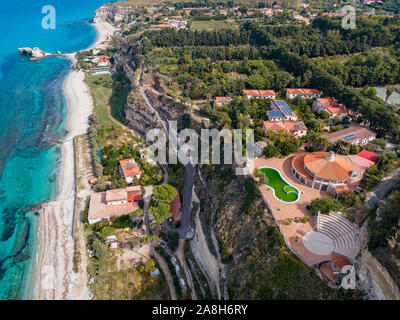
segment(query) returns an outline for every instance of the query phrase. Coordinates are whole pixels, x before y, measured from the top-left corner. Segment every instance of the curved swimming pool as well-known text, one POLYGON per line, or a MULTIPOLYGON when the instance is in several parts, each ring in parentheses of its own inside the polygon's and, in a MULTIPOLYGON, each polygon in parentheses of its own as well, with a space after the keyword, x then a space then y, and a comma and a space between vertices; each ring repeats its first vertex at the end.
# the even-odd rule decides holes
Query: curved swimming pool
POLYGON ((283 202, 290 203, 296 202, 299 198, 300 191, 295 187, 286 182, 283 178, 278 170, 274 168, 268 167, 260 167, 258 169, 266 174, 268 178, 268 182, 267 185, 273 189, 274 195, 277 199, 283 202))

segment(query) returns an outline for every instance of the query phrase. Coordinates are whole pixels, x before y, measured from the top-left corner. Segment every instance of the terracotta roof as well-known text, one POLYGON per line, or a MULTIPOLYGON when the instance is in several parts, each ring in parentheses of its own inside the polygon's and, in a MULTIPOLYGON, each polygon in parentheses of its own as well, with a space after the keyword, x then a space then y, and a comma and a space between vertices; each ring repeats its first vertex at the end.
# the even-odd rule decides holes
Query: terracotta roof
POLYGON ((266 130, 286 130, 292 132, 302 130, 308 130, 302 121, 287 121, 283 122, 279 121, 265 121, 264 120, 263 125, 266 130))
POLYGON ((216 103, 220 103, 224 104, 225 103, 229 103, 232 99, 229 97, 215 97, 215 101, 216 103))
POLYGON ((376 163, 378 159, 378 155, 372 152, 365 150, 360 151, 357 155, 370 161, 376 163))
POLYGON ((305 88, 302 90, 306 93, 304 94, 316 94, 320 95, 322 94, 320 90, 313 88, 305 88))
POLYGON ((106 193, 106 202, 113 201, 122 201, 127 199, 127 194, 125 189, 115 189, 113 190, 107 190, 106 193))
POLYGON ((127 159, 123 160, 120 161, 120 166, 122 170, 124 177, 134 177, 141 174, 140 170, 135 161, 132 157, 131 159, 127 159))
POLYGON ((242 91, 247 95, 253 95, 258 96, 259 94, 259 90, 247 89, 242 91))
POLYGON ((124 215, 126 215, 138 209, 138 205, 137 202, 130 202, 117 205, 107 205, 106 200, 106 192, 101 192, 97 193, 92 193, 91 195, 88 216, 88 220, 102 219, 124 215))
POLYGON ((177 196, 174 198, 170 204, 170 210, 172 214, 172 218, 175 219, 180 219, 182 214, 181 209, 181 203, 179 193, 179 192, 175 187, 175 189, 177 192, 177 196))
POLYGON ((322 105, 326 106, 324 105, 339 105, 333 98, 329 97, 324 97, 326 98, 317 98, 317 102, 318 100, 322 105))
POLYGON ((127 201, 139 201, 141 198, 141 187, 139 186, 129 186, 131 187, 126 187, 127 197, 127 201))
POLYGON ((295 88, 288 88, 287 91, 289 94, 304 94, 304 93, 303 89, 295 88))
POLYGON ((338 105, 324 105, 324 109, 328 111, 330 113, 335 115, 346 114, 348 113, 346 109, 345 108, 338 105))
POLYGON ((337 267, 341 269, 345 266, 348 265, 352 265, 350 261, 345 257, 343 256, 336 255, 334 256, 333 256, 332 260, 331 260, 333 264, 337 267))
POLYGON ((365 169, 367 169, 375 163, 369 160, 359 156, 360 155, 349 155, 350 160, 357 165, 365 169))
POLYGON ((310 153, 304 157, 304 166, 313 174, 315 178, 327 180, 332 181, 344 181, 349 179, 352 173, 355 169, 353 165, 350 160, 345 157, 338 155, 333 155, 333 161, 328 160, 333 154, 326 152, 314 152, 310 153))
POLYGON ((260 97, 261 96, 274 96, 276 95, 274 90, 259 90, 260 97))

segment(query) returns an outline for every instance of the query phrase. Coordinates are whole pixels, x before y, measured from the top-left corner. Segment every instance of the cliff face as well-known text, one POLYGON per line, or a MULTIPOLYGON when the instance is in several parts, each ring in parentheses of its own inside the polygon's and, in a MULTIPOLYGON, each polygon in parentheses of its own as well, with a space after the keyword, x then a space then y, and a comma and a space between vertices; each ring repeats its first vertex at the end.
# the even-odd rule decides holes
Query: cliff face
POLYGON ((94 19, 93 20, 94 22, 111 21, 109 22, 120 23, 118 22, 128 23, 133 22, 136 18, 134 12, 135 6, 131 5, 114 3, 109 3, 100 7, 96 10, 94 19))

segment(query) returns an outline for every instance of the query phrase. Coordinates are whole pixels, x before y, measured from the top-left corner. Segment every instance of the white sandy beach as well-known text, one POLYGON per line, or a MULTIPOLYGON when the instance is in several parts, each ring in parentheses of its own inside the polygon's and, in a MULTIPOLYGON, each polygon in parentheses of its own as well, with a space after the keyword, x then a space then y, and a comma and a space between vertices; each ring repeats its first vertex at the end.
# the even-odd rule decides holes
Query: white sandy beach
MULTIPOLYGON (((37 263, 34 269, 34 279, 32 284, 31 299, 64 299, 90 299, 90 292, 87 285, 87 277, 86 270, 74 274, 73 267, 74 242, 72 233, 73 229, 75 198, 75 168, 73 138, 78 135, 86 133, 88 126, 88 116, 92 113, 93 103, 92 98, 84 79, 84 71, 71 70, 64 84, 64 92, 68 105, 68 134, 62 144, 62 161, 59 178, 59 192, 56 200, 48 204, 40 211, 37 255, 37 263)), ((106 22, 97 22, 93 24, 97 31, 97 39, 92 48, 103 48, 107 45, 106 41, 108 37, 114 33, 115 29, 112 25, 106 22)), ((75 65, 74 54, 66 54, 71 59, 75 65)))

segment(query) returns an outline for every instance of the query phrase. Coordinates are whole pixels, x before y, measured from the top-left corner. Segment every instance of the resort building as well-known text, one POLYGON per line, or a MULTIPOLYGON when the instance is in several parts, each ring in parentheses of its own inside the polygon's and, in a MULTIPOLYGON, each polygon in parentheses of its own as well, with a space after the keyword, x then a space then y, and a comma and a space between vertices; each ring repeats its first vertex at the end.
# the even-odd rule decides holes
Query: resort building
POLYGON ((276 94, 274 90, 243 90, 243 91, 246 95, 248 99, 275 99, 276 94))
POLYGON ((354 163, 365 169, 367 169, 376 163, 378 159, 378 155, 372 152, 365 150, 360 151, 357 155, 349 155, 350 160, 354 163))
POLYGON ((298 181, 307 186, 315 189, 329 192, 336 195, 346 190, 354 190, 358 185, 362 177, 364 170, 363 168, 355 164, 346 156, 337 155, 332 152, 316 152, 310 153, 306 152, 302 152, 295 155, 292 160, 291 167, 291 171, 298 181))
POLYGON ((121 176, 125 179, 127 183, 132 183, 134 179, 135 178, 140 179, 141 175, 140 169, 133 158, 129 159, 121 160, 120 163, 119 169, 121 176))
MULTIPOLYGON (((258 141, 260 142, 256 142, 254 146, 254 151, 260 158, 263 154, 263 150, 269 145, 269 142, 267 141, 258 141)), ((265 130, 264 131, 265 133, 265 130)))
POLYGON ((282 120, 291 121, 297 121, 298 119, 297 115, 296 115, 286 102, 282 100, 272 100, 270 105, 271 109, 267 111, 267 114, 268 120, 273 121, 284 121, 282 120))
POLYGON ((342 140, 350 143, 354 145, 365 145, 376 138, 376 133, 371 130, 361 125, 357 124, 351 124, 348 128, 325 135, 324 137, 328 139, 330 142, 332 144, 339 140, 342 140))
POLYGON ((316 98, 320 98, 322 95, 321 91, 320 91, 317 89, 294 88, 287 88, 286 95, 286 97, 292 99, 296 97, 299 97, 307 99, 316 98))
POLYGON ((332 98, 331 97, 327 97, 325 98, 317 98, 314 102, 312 107, 312 111, 320 113, 321 112, 325 111, 329 113, 329 117, 332 118, 337 117, 341 119, 348 116, 348 113, 346 109, 338 103, 332 98))
POLYGON ((101 55, 99 56, 94 58, 92 61, 97 67, 109 67, 111 65, 109 56, 105 55, 101 55))
POLYGON ((110 220, 115 217, 126 215, 138 209, 138 202, 141 198, 141 186, 133 186, 120 189, 108 190, 104 192, 95 192, 91 194, 88 216, 89 224, 93 224, 103 220, 110 220))
POLYGON ((301 137, 307 134, 307 128, 303 122, 299 121, 264 121, 263 124, 263 129, 266 136, 268 132, 268 131, 272 131, 276 132, 281 131, 287 131, 293 135, 297 137, 301 137))
POLYGON ((222 105, 229 104, 232 100, 232 98, 228 97, 215 97, 214 99, 214 103, 218 105, 222 105))

